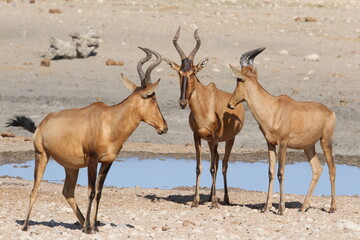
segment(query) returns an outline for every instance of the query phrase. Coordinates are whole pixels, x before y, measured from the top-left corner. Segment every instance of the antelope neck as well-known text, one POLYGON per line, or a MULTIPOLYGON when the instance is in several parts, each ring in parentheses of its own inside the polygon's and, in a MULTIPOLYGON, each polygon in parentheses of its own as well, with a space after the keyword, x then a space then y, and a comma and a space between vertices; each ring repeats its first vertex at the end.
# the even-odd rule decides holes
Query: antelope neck
POLYGON ((111 119, 110 121, 114 129, 113 134, 118 136, 117 138, 125 139, 122 141, 125 142, 128 137, 133 133, 142 120, 139 112, 136 107, 137 103, 133 103, 133 98, 129 97, 121 103, 118 104, 109 108, 109 116, 111 119))
POLYGON ((271 116, 274 112, 275 101, 275 97, 268 93, 260 84, 256 83, 251 85, 251 89, 247 88, 247 96, 245 100, 252 114, 256 120, 261 126, 266 125, 266 124, 271 116))

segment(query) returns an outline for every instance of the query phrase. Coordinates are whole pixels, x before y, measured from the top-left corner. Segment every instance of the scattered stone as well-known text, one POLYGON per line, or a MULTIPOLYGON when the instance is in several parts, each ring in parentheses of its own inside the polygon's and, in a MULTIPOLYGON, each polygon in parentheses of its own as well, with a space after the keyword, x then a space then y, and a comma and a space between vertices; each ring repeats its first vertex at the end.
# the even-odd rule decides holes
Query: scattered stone
POLYGON ((8 132, 2 132, 1 135, 2 137, 7 138, 12 138, 16 137, 16 135, 12 133, 8 132))
POLYGON ((220 72, 220 70, 216 68, 213 68, 212 71, 215 72, 220 72))
POLYGON ((195 226, 197 225, 193 222, 189 220, 186 220, 181 224, 185 227, 190 226, 190 225, 195 226))
POLYGON ((168 226, 164 226, 160 229, 163 231, 168 231, 166 230, 172 229, 168 226))
POLYGON ((339 103, 340 101, 340 106, 346 106, 347 105, 349 101, 345 99, 340 99, 339 103))
POLYGON ((52 14, 59 14, 63 12, 59 9, 49 9, 49 13, 52 14))
POLYGON ((288 56, 289 54, 290 53, 286 50, 281 50, 279 53, 280 56, 288 56))
POLYGON ((50 59, 45 58, 43 59, 42 60, 40 64, 40 66, 49 67, 51 62, 50 59))
POLYGON ((316 19, 308 16, 308 17, 303 18, 299 17, 295 17, 294 20, 298 22, 316 22, 316 19))
POLYGON ((315 71, 311 70, 306 74, 311 75, 315 73, 313 72, 315 71))
POLYGON ((349 220, 343 219, 342 219, 338 221, 337 225, 338 229, 342 230, 344 229, 348 229, 354 231, 360 231, 360 225, 349 220))
POLYGON ((304 57, 304 61, 318 61, 320 60, 320 56, 318 54, 314 53, 309 55, 308 55, 304 57))
POLYGON ((304 21, 307 22, 316 22, 316 19, 311 17, 305 17, 304 21))
POLYGON ((106 65, 117 66, 123 66, 124 64, 124 62, 122 61, 117 61, 112 59, 108 59, 106 62, 106 65))

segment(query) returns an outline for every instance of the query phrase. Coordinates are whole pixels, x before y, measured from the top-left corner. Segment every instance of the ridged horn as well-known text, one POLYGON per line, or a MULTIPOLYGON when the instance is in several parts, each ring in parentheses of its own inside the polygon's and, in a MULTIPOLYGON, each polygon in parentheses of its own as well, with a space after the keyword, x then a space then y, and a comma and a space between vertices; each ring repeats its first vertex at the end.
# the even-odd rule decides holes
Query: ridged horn
POLYGON ((150 60, 152 55, 151 52, 149 52, 146 48, 138 47, 138 48, 142 50, 146 53, 146 57, 140 60, 137 65, 137 70, 140 78, 141 84, 142 87, 145 83, 145 74, 142 68, 144 63, 150 60))
POLYGON ((240 64, 242 67, 245 66, 253 66, 253 62, 255 57, 263 51, 265 50, 265 47, 264 47, 249 51, 243 54, 240 59, 240 64))
POLYGON ((178 44, 177 45, 177 41, 179 37, 181 27, 180 25, 173 39, 173 43, 179 54, 181 58, 182 61, 184 59, 187 58, 185 54, 178 44))
POLYGON ((147 48, 145 49, 156 56, 156 61, 150 65, 146 71, 145 76, 145 83, 147 84, 151 84, 151 72, 154 68, 160 64, 162 60, 162 56, 160 54, 153 50, 147 48))
POLYGON ((201 41, 198 35, 198 29, 196 29, 194 33, 194 38, 195 38, 197 43, 196 44, 195 48, 193 50, 190 54, 188 58, 193 62, 194 60, 194 58, 197 52, 200 47, 201 43, 201 41))

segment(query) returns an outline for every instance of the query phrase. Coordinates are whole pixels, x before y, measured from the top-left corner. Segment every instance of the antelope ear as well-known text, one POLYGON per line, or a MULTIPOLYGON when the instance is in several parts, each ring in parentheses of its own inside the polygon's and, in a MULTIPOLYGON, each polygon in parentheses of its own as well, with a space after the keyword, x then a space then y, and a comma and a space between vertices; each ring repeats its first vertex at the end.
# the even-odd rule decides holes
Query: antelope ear
POLYGON ((123 82, 128 89, 133 92, 137 87, 135 84, 121 73, 121 75, 123 82))
POLYGON ((197 72, 201 71, 207 64, 209 59, 207 57, 203 59, 196 65, 196 68, 195 66, 196 72, 197 72))
POLYGON ((180 67, 174 62, 169 59, 165 58, 162 59, 167 63, 165 64, 167 64, 172 68, 177 71, 181 70, 180 69, 180 67))
POLYGON ((147 98, 153 95, 160 81, 160 80, 159 78, 157 82, 156 80, 156 82, 146 86, 146 88, 142 89, 140 93, 142 97, 143 98, 147 98))
POLYGON ((241 72, 242 71, 236 68, 230 64, 229 65, 232 70, 237 76, 238 77, 237 80, 240 81, 244 81, 246 79, 245 75, 241 72))

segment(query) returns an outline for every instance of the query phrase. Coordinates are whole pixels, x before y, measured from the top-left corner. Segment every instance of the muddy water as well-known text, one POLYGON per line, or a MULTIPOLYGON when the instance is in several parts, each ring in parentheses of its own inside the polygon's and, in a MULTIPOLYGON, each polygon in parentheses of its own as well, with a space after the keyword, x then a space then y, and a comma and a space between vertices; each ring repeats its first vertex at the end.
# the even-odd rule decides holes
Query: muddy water
MULTIPOLYGON (((154 188, 169 189, 181 186, 193 186, 195 182, 195 170, 196 162, 192 159, 159 158, 153 159, 141 159, 133 157, 131 158, 119 158, 114 163, 105 182, 105 186, 126 187, 132 187, 139 186, 143 188, 154 188)), ((240 162, 230 162, 228 170, 228 186, 238 188, 257 191, 267 191, 268 180, 267 173, 269 168, 266 160, 254 163, 240 162)), ((306 161, 293 164, 288 164, 285 168, 285 193, 306 194, 311 180, 311 170, 310 166, 306 161)), ((360 189, 355 184, 360 182, 360 167, 337 164, 337 176, 336 183, 337 195, 360 195, 360 189)), ((20 164, 7 164, 0 167, 0 176, 20 177, 29 180, 33 180, 34 161, 30 161, 20 164)), ((59 183, 63 183, 65 175, 63 167, 54 161, 50 160, 45 172, 43 180, 59 183)), ((327 165, 323 166, 323 173, 314 192, 315 195, 330 195, 330 185, 327 165)), ((209 161, 203 161, 203 170, 201 178, 201 187, 211 187, 211 177, 209 171, 209 161)), ((86 169, 81 169, 79 175, 78 184, 83 185, 87 185, 87 176, 86 169)), ((221 171, 221 161, 220 163, 217 181, 217 188, 223 188, 223 179, 221 171)), ((275 180, 274 189, 275 192, 279 191, 278 182, 275 180)))

